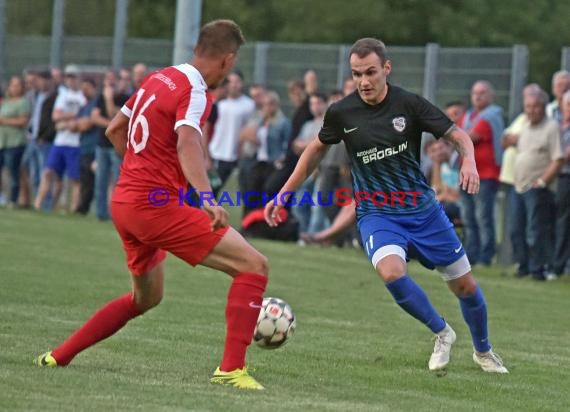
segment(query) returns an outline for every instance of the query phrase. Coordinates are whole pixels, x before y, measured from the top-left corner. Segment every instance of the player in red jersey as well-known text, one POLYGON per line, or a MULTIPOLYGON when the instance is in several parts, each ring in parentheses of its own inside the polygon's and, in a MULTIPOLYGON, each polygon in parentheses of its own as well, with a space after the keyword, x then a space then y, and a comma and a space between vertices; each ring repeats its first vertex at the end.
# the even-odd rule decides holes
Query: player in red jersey
POLYGON ((159 304, 163 295, 164 272, 163 263, 168 251, 194 266, 199 264, 226 272, 233 278, 226 307, 227 334, 222 361, 210 381, 246 389, 264 389, 249 373, 245 366, 246 349, 251 342, 267 281, 267 260, 236 231, 228 225, 228 214, 221 206, 204 204, 202 209, 190 207, 179 201, 179 189, 185 189, 189 181, 198 193, 212 192, 204 163, 205 156, 201 141, 201 127, 208 116, 212 104, 207 89, 217 87, 233 67, 238 51, 244 40, 240 27, 231 20, 218 20, 205 25, 201 30, 191 63, 165 68, 148 76, 111 122, 106 133, 116 149, 124 158, 120 177, 113 195, 111 208, 114 224, 122 239, 133 284, 132 292, 110 302, 93 315, 88 321, 61 345, 36 359, 37 364, 43 366, 67 366, 78 353, 115 333, 130 320, 159 304), (157 207, 158 193, 162 201, 170 199, 157 207))

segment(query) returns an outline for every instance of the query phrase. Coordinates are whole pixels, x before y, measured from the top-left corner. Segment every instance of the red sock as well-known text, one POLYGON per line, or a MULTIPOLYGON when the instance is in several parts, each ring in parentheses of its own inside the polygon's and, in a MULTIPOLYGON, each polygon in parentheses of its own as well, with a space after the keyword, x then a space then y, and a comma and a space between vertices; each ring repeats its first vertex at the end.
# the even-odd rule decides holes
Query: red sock
POLYGON ((235 277, 228 293, 228 301, 226 309, 226 325, 227 331, 223 359, 219 370, 226 371, 231 371, 245 366, 245 358, 247 347, 251 343, 266 285, 268 277, 253 273, 241 273, 235 277))
POLYGON ((75 356, 83 350, 112 335, 124 326, 128 321, 137 316, 140 315, 140 311, 134 302, 133 295, 130 293, 108 303, 98 311, 79 329, 62 344, 52 351, 52 356, 56 359, 58 366, 67 366, 75 356))

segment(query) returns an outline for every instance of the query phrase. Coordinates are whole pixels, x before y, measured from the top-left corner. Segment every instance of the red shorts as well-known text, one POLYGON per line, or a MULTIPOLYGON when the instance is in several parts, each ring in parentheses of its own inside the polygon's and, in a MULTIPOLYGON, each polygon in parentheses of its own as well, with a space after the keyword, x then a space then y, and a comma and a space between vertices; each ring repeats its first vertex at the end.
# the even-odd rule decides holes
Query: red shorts
POLYGON ((170 252, 193 266, 199 264, 211 252, 228 230, 229 226, 212 231, 210 217, 205 211, 188 206, 168 205, 157 207, 136 203, 124 203, 112 202, 111 209, 114 224, 123 242, 128 266, 133 275, 140 275, 146 273, 166 258, 166 252, 170 252))

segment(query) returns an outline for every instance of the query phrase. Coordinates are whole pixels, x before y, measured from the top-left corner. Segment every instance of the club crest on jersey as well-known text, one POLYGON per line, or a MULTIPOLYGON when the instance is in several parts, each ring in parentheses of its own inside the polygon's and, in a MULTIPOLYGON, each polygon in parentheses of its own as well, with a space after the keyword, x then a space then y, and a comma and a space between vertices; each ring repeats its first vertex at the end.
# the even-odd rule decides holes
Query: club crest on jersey
POLYGON ((406 126, 406 121, 405 117, 401 116, 400 116, 393 119, 392 122, 394 128, 397 132, 401 132, 405 130, 406 126))

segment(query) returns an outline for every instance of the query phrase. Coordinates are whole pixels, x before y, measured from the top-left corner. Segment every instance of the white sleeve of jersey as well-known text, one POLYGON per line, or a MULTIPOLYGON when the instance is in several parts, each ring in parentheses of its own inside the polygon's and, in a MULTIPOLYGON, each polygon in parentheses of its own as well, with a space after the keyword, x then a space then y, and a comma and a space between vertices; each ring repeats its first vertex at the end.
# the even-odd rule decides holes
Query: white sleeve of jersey
POLYGON ((130 118, 132 114, 132 110, 125 105, 123 105, 121 109, 121 112, 126 116, 130 118))
POLYGON ((175 131, 179 127, 183 125, 187 125, 192 127, 199 131, 201 135, 202 133, 200 126, 200 121, 206 109, 207 103, 207 98, 205 93, 205 89, 200 87, 193 87, 190 94, 189 99, 188 106, 185 113, 184 118, 177 121, 174 126, 175 131))

